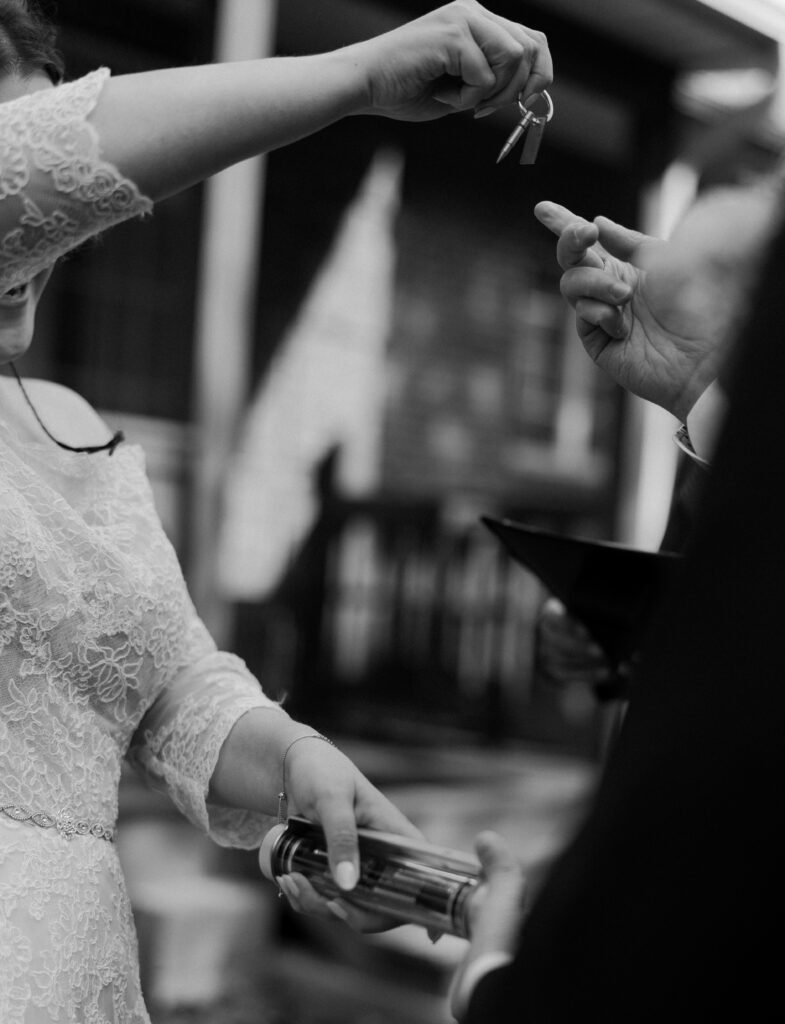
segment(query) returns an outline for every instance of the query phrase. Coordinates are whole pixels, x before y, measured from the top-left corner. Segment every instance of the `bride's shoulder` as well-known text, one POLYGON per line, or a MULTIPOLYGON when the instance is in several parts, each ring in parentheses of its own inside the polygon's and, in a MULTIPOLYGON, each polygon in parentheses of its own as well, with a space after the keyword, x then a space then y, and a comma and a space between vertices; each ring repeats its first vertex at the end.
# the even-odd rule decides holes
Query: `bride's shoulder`
POLYGON ((58 413, 62 412, 79 417, 86 424, 101 423, 101 418, 91 404, 82 396, 71 388, 51 380, 34 378, 28 378, 24 380, 24 385, 32 399, 36 398, 45 402, 49 411, 58 413))
POLYGON ((7 410, 13 412, 18 424, 24 427, 26 433, 35 433, 43 427, 59 441, 72 445, 99 444, 108 439, 110 432, 102 418, 87 400, 70 388, 50 380, 31 378, 25 378, 22 383, 23 392, 14 380, 5 378, 3 382, 6 400, 4 404, 7 410), (33 422, 37 415, 38 423, 33 422))

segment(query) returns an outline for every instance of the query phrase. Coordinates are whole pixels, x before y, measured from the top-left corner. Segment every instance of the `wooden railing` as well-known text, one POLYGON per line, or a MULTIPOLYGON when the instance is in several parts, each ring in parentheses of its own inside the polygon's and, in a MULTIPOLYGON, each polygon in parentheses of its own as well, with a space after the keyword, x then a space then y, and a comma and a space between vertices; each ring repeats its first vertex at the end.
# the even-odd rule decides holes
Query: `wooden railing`
MULTIPOLYGON (((513 562, 478 518, 459 524, 446 520, 436 505, 384 500, 350 502, 327 497, 320 519, 283 583, 269 600, 238 606, 236 648, 263 681, 267 692, 287 697, 287 708, 308 721, 340 726, 364 735, 452 736, 457 730, 484 740, 520 738, 580 751, 594 748, 596 725, 589 708, 576 715, 557 692, 540 682, 535 663, 536 619, 546 594, 537 578, 513 562)), ((586 513, 532 509, 517 514, 528 522, 569 533, 585 529, 586 513)))

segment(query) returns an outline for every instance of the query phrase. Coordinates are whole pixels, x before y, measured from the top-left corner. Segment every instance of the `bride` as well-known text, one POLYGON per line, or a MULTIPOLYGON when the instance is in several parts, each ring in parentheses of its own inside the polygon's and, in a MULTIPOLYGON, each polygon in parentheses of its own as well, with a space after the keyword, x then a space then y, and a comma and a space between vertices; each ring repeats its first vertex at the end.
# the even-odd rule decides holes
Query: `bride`
MULTIPOLYGON (((155 513, 140 447, 120 442, 83 398, 53 382, 20 379, 13 363, 32 343, 36 308, 57 258, 85 239, 129 217, 149 215, 156 201, 252 154, 287 144, 343 116, 362 112, 423 121, 456 110, 497 107, 550 84, 550 58, 542 36, 490 13, 472 0, 461 0, 376 39, 325 55, 180 68, 114 77, 104 68, 66 84, 50 30, 24 0, 0 0, 0 361, 13 371, 0 379, 0 1019, 5 1024, 68 1022, 146 1024, 149 1020, 139 985, 136 941, 128 899, 113 842, 121 761, 128 757, 187 817, 221 844, 257 847, 286 791, 289 809, 321 822, 327 834, 331 866, 339 886, 349 893, 357 880, 357 824, 417 836, 417 831, 341 752, 268 698, 240 658, 217 650, 190 601, 180 568, 155 513)), ((346 917, 347 910, 305 895, 306 910, 346 917)), ((351 910, 357 928, 384 926, 351 910)), ((286 892, 297 905, 298 879, 285 879, 286 892)))

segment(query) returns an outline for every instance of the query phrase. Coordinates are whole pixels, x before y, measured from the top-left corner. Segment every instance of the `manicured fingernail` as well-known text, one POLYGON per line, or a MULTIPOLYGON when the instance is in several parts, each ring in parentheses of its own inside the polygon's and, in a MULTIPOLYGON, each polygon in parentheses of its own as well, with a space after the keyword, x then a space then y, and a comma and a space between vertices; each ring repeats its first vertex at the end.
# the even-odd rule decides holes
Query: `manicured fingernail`
POLYGON ((343 906, 335 901, 328 901, 326 905, 330 912, 337 918, 343 921, 348 920, 348 913, 343 906))
POLYGON ((352 890, 355 886, 357 882, 357 871, 354 864, 350 861, 343 861, 338 864, 335 872, 336 881, 340 889, 347 891, 352 890))
POLYGON ((496 108, 492 107, 479 107, 475 109, 473 116, 475 120, 491 115, 495 112, 496 108))
POLYGON ((630 293, 630 289, 628 285, 621 282, 612 284, 610 291, 612 296, 615 300, 620 301, 627 298, 630 293))

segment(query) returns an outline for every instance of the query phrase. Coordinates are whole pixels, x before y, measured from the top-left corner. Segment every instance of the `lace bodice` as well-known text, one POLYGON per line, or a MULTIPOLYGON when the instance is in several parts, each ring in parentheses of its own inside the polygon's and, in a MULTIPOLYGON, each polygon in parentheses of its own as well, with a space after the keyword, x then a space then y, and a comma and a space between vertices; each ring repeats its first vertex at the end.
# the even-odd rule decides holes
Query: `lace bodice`
MULTIPOLYGON (((5 800, 50 812, 65 808, 96 821, 114 823, 121 760, 126 754, 156 785, 165 787, 182 811, 206 830, 210 827, 205 797, 220 746, 241 711, 269 703, 241 660, 216 649, 188 597, 176 556, 161 527, 144 470, 143 451, 134 445, 121 446, 113 457, 67 454, 51 445, 16 442, 6 426, 0 437, 0 518, 3 534, 0 556, 0 792, 5 800)), ((215 809, 214 838, 235 845, 255 845, 266 822, 215 809)))
MULTIPOLYGON (((115 822, 121 761, 127 756, 155 787, 164 788, 183 813, 222 844, 257 846, 270 821, 256 814, 207 806, 208 785, 221 747, 236 720, 250 708, 274 706, 240 659, 219 651, 194 611, 175 555, 156 514, 140 447, 125 443, 112 456, 71 454, 46 441, 31 443, 16 435, 0 413, 0 804, 54 814, 62 810, 111 827, 115 822)), ((148 1019, 140 994, 132 918, 114 848, 102 839, 85 836, 71 840, 0 813, 0 1021, 4 1024, 79 1020, 99 1024, 145 1024, 148 1019)), ((88 120, 108 73, 103 69, 73 83, 0 105, 0 289, 25 280, 92 234, 127 217, 148 212, 152 205, 117 170, 101 160, 99 141, 88 120)))

